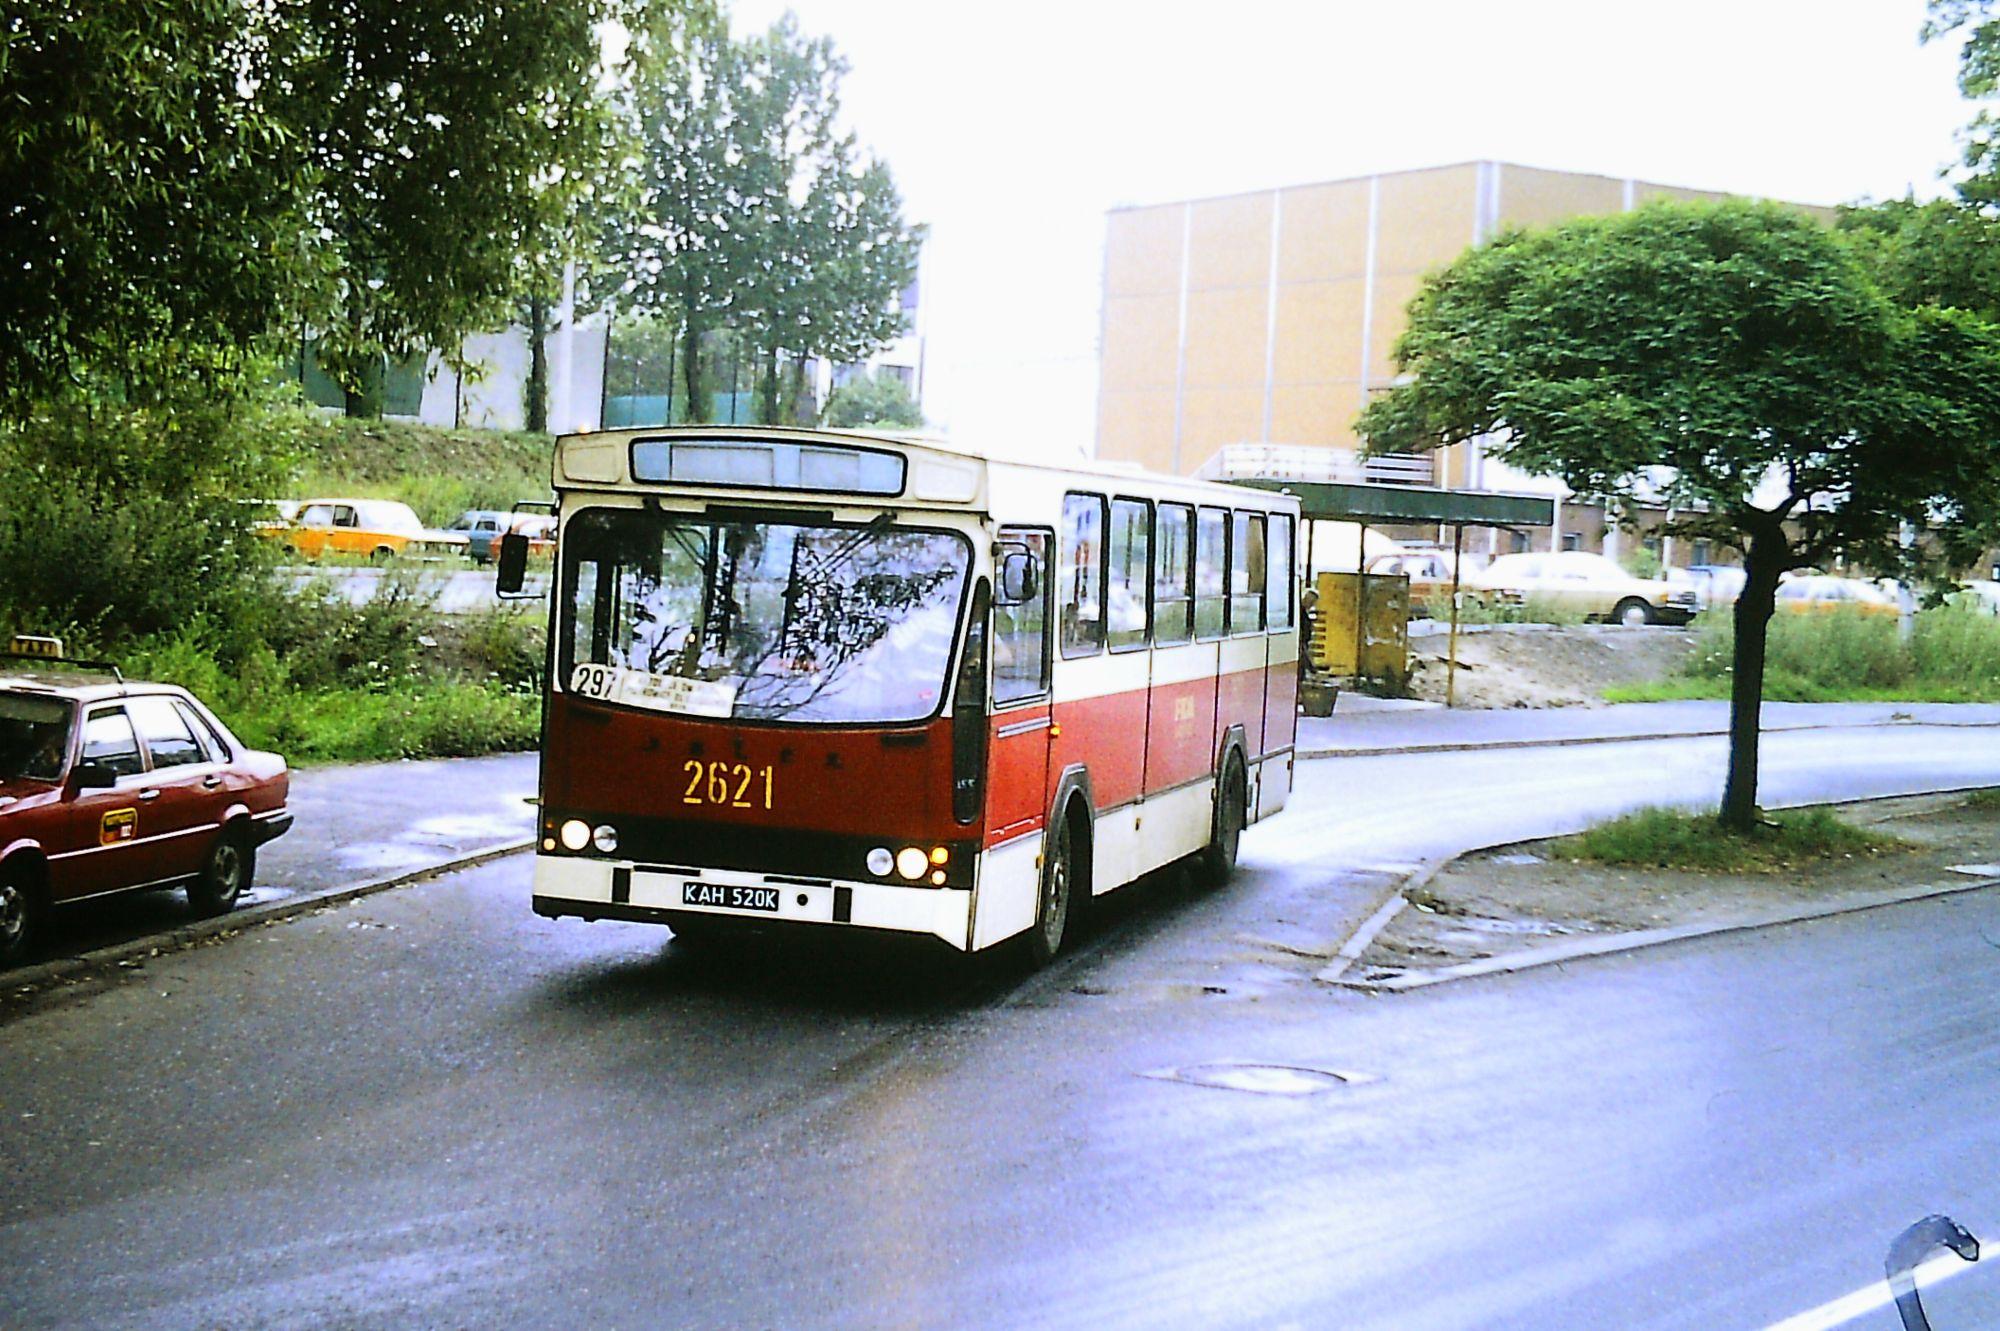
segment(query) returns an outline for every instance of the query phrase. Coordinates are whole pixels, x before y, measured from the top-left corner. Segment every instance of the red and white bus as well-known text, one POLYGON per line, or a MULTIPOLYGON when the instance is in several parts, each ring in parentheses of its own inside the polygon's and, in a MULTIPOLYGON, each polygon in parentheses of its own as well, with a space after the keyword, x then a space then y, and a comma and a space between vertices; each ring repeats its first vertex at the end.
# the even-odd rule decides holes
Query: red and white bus
POLYGON ((1188 856, 1215 882, 1231 874, 1242 827, 1284 807, 1292 782, 1298 647, 1297 502, 1286 495, 1086 464, 1047 465, 979 455, 937 442, 807 431, 709 427, 609 432, 561 438, 553 466, 560 513, 533 908, 542 915, 663 922, 691 936, 744 921, 785 921, 932 935, 968 952, 1020 938, 1033 961, 1060 951, 1081 902, 1188 856))

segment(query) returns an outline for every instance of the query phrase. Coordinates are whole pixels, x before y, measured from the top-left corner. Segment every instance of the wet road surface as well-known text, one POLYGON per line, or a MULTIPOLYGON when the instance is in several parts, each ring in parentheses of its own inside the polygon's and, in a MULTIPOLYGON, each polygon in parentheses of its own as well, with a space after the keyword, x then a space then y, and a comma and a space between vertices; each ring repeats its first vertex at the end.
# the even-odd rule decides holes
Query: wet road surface
MULTIPOLYGON (((1395 1327, 1760 1325, 1874 1281, 1894 1232, 1934 1209, 2000 1225, 1994 1104, 2000 1091, 2000 894, 1985 893, 1388 999, 1320 989, 1308 977, 1405 864, 1472 843, 1556 831, 1641 800, 1714 797, 1724 749, 1705 740, 1563 750, 1354 759, 1305 765, 1296 808, 1246 836, 1240 881, 1211 896, 1163 880, 1111 903, 1086 949, 1033 979, 906 948, 800 947, 694 950, 647 926, 542 921, 527 912, 527 860, 507 861, 151 962, 131 983, 0 1029, 0 1326, 680 1326, 1395 1327), (1222 1062, 1275 1063, 1361 1074, 1309 1096, 1256 1095, 1149 1075, 1222 1062)), ((2000 782, 2000 747, 1917 728, 1768 737, 1765 793, 1770 802, 2000 782)), ((1938 1293, 1967 1317, 2000 1283, 1975 1273, 1938 1293)))

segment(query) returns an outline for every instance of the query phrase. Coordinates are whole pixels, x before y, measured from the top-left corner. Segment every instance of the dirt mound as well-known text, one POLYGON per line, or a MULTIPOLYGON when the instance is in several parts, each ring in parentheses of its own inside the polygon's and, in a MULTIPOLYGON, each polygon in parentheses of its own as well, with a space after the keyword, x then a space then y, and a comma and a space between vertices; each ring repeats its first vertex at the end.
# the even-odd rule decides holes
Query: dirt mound
MULTIPOLYGON (((1693 648, 1693 635, 1683 629, 1661 627, 1498 625, 1462 630, 1458 642, 1457 706, 1481 708, 1599 705, 1608 686, 1657 680, 1675 672, 1693 648)), ((1410 637, 1412 696, 1442 702, 1446 691, 1448 635, 1442 632, 1410 637)))

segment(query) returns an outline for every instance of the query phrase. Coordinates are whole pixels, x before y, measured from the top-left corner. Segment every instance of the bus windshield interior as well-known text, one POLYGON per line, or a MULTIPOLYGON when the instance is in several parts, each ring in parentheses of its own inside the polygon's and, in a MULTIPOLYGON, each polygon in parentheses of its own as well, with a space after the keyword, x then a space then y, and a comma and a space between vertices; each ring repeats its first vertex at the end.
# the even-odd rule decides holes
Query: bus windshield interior
POLYGON ((967 582, 970 546, 960 534, 893 527, 883 520, 866 526, 796 525, 593 508, 577 515, 565 534, 565 599, 561 632, 563 677, 575 693, 655 709, 743 719, 845 724, 903 723, 930 718, 942 700, 967 582))

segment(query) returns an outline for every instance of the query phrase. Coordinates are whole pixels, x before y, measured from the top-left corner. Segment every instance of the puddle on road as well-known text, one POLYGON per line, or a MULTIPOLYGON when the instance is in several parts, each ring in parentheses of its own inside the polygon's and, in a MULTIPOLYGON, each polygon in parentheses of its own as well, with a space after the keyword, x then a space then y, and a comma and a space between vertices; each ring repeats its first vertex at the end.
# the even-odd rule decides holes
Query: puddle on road
POLYGON ((1216 1089, 1232 1090, 1262 1095, 1295 1097, 1318 1094, 1352 1085, 1368 1084, 1380 1079, 1372 1074, 1305 1065, 1241 1062, 1213 1062, 1182 1067, 1153 1070, 1139 1074, 1148 1078, 1216 1089))

